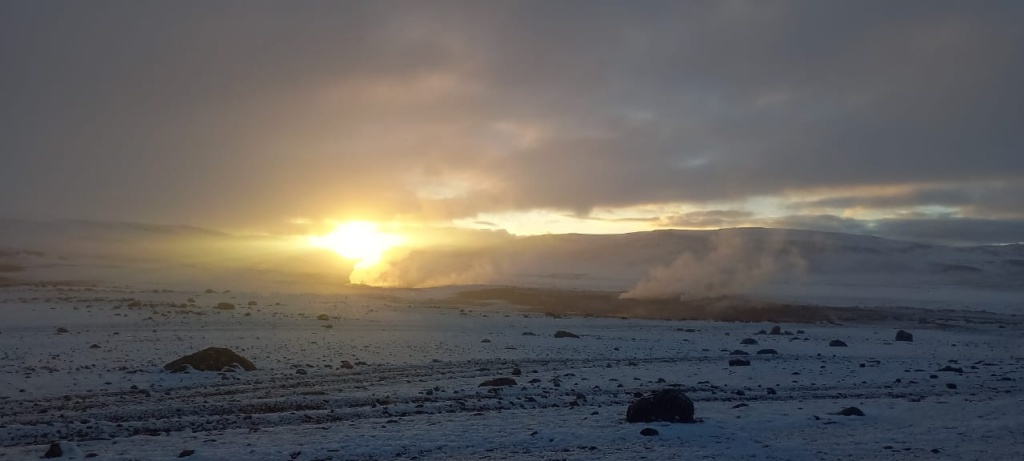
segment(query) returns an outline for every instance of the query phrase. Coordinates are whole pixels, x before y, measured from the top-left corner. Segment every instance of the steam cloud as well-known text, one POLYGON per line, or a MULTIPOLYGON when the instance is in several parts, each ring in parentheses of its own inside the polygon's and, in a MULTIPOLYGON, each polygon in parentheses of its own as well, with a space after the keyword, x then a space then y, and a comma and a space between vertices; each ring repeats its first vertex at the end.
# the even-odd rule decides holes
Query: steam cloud
POLYGON ((726 295, 740 295, 769 281, 798 275, 806 269, 806 262, 793 247, 784 244, 785 232, 756 239, 749 234, 722 232, 711 238, 709 247, 703 251, 686 251, 670 264, 651 269, 647 277, 639 282, 631 289, 619 296, 624 299, 663 299, 677 297, 684 299, 726 295))

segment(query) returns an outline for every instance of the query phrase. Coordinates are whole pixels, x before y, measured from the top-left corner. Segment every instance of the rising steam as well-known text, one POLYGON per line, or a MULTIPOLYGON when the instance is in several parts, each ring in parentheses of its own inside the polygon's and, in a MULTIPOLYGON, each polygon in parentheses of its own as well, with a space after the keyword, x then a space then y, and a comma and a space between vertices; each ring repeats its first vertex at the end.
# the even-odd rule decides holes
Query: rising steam
POLYGON ((751 233, 731 232, 719 232, 711 238, 709 247, 701 251, 686 251, 669 265, 656 267, 650 270, 648 276, 619 297, 638 299, 695 298, 728 295, 740 295, 770 281, 794 276, 804 272, 806 262, 793 247, 785 245, 784 233, 754 237, 751 233))

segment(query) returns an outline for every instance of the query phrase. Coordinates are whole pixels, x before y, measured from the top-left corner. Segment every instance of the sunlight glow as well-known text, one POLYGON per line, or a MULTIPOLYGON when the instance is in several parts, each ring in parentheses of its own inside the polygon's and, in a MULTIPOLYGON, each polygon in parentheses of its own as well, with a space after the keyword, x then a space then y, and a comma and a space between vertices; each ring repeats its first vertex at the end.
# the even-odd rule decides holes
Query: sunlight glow
POLYGON ((384 254, 390 249, 403 243, 403 239, 400 236, 379 231, 376 224, 363 221, 354 221, 338 225, 331 233, 323 236, 310 236, 310 243, 315 246, 332 250, 343 257, 356 261, 355 268, 364 269, 372 266, 379 262, 384 254))

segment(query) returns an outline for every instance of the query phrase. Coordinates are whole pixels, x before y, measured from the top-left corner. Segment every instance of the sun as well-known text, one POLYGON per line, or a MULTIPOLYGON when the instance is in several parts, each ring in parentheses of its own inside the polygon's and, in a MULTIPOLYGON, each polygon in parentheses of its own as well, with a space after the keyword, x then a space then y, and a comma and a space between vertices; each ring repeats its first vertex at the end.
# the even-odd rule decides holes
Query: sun
POLYGON ((344 258, 356 261, 355 268, 367 268, 379 262, 384 254, 390 249, 402 243, 403 239, 397 235, 381 232, 376 224, 363 221, 353 221, 338 225, 333 231, 323 236, 311 236, 311 243, 315 246, 332 250, 344 258))

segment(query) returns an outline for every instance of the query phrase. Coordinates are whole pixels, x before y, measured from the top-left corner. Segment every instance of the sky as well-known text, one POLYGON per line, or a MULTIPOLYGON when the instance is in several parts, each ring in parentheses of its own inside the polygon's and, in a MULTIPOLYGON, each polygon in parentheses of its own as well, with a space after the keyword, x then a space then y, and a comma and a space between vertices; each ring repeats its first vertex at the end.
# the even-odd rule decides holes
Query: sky
POLYGON ((1024 1, 908 1, 459 1, 287 2, 239 1, 6 1, 0 5, 0 216, 19 219, 79 219, 193 225, 239 232, 301 233, 330 222, 358 219, 413 226, 447 226, 509 232, 519 235, 568 232, 607 233, 671 228, 780 227, 875 234, 886 237, 959 243, 1008 243, 1024 238, 1024 1))

